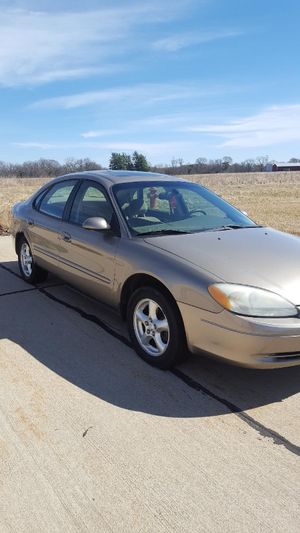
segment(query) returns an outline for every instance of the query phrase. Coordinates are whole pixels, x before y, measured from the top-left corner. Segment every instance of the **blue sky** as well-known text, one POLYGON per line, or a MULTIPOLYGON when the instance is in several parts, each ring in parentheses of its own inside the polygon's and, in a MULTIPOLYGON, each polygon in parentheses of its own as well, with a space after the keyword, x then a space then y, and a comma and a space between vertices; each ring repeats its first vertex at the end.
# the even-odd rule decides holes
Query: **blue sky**
POLYGON ((107 166, 111 151, 143 151, 153 164, 168 163, 174 158, 181 158, 186 162, 193 162, 197 157, 217 158, 230 155, 236 161, 267 154, 271 159, 282 160, 300 156, 300 108, 299 31, 300 3, 296 0, 153 0, 134 1, 0 0, 0 160, 15 161, 43 158, 53 158, 62 161, 68 157, 90 157, 107 166))

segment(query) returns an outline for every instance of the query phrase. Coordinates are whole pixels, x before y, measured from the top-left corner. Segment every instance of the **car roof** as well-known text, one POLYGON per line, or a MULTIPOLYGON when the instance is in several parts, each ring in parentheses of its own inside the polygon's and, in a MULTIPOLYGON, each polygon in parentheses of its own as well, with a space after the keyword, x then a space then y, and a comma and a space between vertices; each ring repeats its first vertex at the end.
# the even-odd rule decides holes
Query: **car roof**
POLYGON ((99 179, 103 181, 103 178, 112 184, 122 183, 126 182, 149 181, 164 181, 168 180, 175 181, 186 181, 181 178, 164 174, 151 172, 126 171, 124 170, 91 170, 93 171, 74 172, 76 173, 67 174, 59 177, 56 179, 63 179, 75 177, 84 178, 95 179, 99 179))

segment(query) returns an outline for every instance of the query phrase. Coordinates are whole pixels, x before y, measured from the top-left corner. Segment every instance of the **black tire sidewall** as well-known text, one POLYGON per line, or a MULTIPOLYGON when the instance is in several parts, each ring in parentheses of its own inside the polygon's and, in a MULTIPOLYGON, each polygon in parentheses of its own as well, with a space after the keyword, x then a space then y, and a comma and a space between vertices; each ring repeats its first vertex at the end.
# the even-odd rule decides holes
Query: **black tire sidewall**
POLYGON ((186 356, 186 347, 185 336, 181 319, 178 308, 174 306, 174 303, 157 289, 150 287, 143 287, 136 290, 132 295, 128 303, 127 312, 127 323, 130 336, 135 350, 141 358, 151 365, 163 369, 169 369, 186 356), (151 356, 145 352, 139 343, 136 337, 133 324, 133 319, 134 311, 138 302, 146 298, 151 298, 161 307, 168 321, 170 333, 169 344, 165 352, 160 356, 151 356))

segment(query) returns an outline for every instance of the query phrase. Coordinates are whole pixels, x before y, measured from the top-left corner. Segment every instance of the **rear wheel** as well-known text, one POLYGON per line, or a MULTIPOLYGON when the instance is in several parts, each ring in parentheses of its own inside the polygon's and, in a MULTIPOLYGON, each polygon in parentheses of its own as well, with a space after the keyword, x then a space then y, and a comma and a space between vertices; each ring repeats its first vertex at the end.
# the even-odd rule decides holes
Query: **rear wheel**
POLYGON ((19 239, 17 251, 18 255, 18 260, 20 272, 24 280, 29 283, 33 284, 45 281, 49 273, 43 269, 36 264, 33 257, 30 246, 28 242, 24 236, 19 239))
POLYGON ((143 287, 135 291, 129 300, 127 318, 129 333, 136 352, 147 362, 152 365, 162 369, 166 369, 170 368, 183 359, 187 353, 186 346, 185 335, 178 309, 174 305, 166 296, 156 289, 149 287, 143 287))

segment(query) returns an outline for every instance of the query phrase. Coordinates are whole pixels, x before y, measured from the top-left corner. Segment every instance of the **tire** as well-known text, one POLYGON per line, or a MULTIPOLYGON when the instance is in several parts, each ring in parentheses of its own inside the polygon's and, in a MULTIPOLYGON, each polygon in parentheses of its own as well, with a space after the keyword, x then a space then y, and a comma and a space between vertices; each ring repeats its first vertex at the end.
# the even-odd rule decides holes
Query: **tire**
POLYGON ((139 356, 151 365, 161 369, 167 369, 171 368, 176 364, 182 361, 187 356, 186 339, 181 317, 178 309, 170 299, 156 289, 151 287, 143 287, 136 290, 132 295, 128 303, 127 312, 127 321, 129 333, 135 350, 139 356))
POLYGON ((41 283, 47 279, 48 272, 37 265, 34 260, 29 243, 23 235, 19 240, 17 248, 18 260, 19 268, 22 278, 27 282, 31 284, 41 283))

